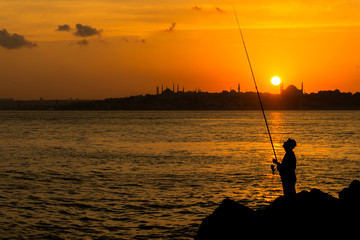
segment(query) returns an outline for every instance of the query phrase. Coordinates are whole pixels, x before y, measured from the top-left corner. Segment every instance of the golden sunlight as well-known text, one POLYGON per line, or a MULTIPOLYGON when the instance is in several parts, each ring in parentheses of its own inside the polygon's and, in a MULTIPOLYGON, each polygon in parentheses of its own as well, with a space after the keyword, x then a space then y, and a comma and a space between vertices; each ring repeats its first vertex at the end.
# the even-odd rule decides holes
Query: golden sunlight
POLYGON ((275 76, 271 79, 271 83, 274 85, 279 85, 281 83, 281 79, 279 77, 275 76))

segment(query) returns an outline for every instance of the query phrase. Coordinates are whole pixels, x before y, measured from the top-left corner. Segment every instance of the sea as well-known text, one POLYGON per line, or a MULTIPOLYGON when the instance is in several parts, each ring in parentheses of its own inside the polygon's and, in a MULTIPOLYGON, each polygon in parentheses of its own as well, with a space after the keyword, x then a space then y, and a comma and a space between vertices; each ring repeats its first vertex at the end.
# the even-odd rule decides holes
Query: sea
MULTIPOLYGON (((193 239, 202 220, 214 211, 224 198, 230 198, 254 209, 258 209, 267 205, 283 194, 279 174, 272 174, 271 166, 274 155, 261 111, 0 111, 0 237, 4 239, 193 239)), ((360 179, 360 111, 267 111, 266 113, 277 156, 281 160, 284 154, 282 145, 289 137, 297 140, 297 146, 294 150, 297 160, 297 192, 316 188, 337 197, 340 191, 356 179, 360 179)))

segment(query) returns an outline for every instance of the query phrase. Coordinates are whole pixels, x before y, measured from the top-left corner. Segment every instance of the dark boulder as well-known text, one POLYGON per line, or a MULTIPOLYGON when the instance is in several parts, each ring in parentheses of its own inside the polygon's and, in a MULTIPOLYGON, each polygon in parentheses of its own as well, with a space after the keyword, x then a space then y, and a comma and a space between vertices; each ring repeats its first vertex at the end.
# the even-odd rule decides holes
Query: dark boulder
POLYGON ((196 235, 195 240, 216 239, 222 240, 231 239, 241 239, 269 237, 274 234, 278 238, 311 237, 331 238, 338 237, 345 240, 347 236, 358 236, 358 230, 360 213, 359 209, 360 201, 360 181, 354 180, 349 187, 342 190, 338 199, 317 189, 313 189, 310 191, 303 191, 296 194, 296 198, 292 199, 287 199, 283 197, 279 197, 270 204, 262 209, 255 211, 234 201, 226 198, 215 211, 203 220, 196 235))
POLYGON ((222 202, 218 208, 210 215, 205 218, 202 222, 200 226, 195 240, 202 239, 223 239, 238 238, 243 235, 242 229, 246 228, 252 225, 255 211, 234 201, 230 199, 226 198, 222 202))
POLYGON ((359 180, 355 180, 350 184, 349 188, 344 188, 339 194, 339 199, 345 203, 348 204, 353 205, 357 207, 359 207, 360 201, 360 182, 359 180))

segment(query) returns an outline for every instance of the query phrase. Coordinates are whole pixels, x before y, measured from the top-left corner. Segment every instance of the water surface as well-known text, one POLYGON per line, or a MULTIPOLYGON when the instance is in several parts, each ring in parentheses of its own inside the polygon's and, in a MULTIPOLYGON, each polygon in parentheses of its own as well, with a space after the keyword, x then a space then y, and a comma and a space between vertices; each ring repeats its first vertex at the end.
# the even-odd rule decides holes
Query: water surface
MULTIPOLYGON (((192 239, 202 219, 211 213, 225 197, 230 197, 252 208, 260 208, 282 194, 281 183, 278 175, 272 175, 270 169, 272 152, 261 111, 215 111, 193 112, 180 111, 162 112, 55 112, 4 112, 0 113, 0 233, 2 237, 13 239, 25 238, 44 239, 54 238, 67 239, 192 239)), ((278 156, 283 157, 282 142, 290 137, 299 142, 295 152, 298 160, 297 171, 297 191, 318 188, 335 196, 354 179, 360 179, 360 111, 268 111, 267 115, 278 156)))

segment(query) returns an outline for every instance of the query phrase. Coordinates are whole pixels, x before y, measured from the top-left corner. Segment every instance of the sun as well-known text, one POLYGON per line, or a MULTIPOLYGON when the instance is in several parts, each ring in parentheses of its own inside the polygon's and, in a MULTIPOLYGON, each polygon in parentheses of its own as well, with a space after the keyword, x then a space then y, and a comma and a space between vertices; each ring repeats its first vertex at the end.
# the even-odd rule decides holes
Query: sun
POLYGON ((272 76, 271 83, 274 85, 279 85, 281 83, 281 79, 279 77, 275 76, 273 78, 272 76))

